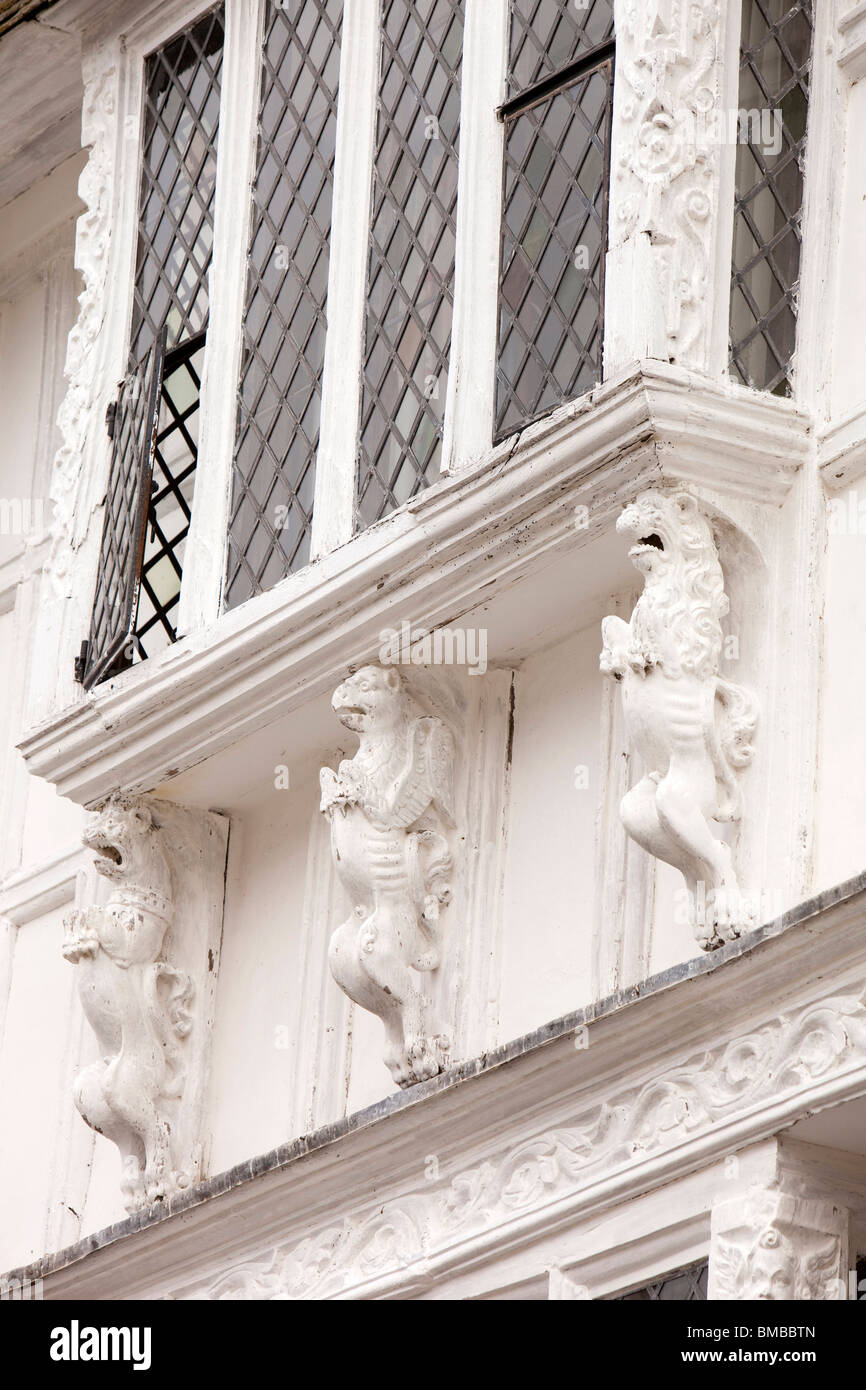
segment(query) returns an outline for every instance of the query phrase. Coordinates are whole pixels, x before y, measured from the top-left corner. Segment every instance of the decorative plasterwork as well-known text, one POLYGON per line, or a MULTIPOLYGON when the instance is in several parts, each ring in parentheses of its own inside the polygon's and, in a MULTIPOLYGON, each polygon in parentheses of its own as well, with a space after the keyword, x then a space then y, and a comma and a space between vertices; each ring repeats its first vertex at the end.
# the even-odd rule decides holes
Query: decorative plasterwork
POLYGON ((633 543, 628 553, 645 584, 629 623, 614 615, 602 621, 601 671, 621 683, 627 733, 642 760, 645 775, 623 797, 619 811, 627 833, 650 854, 678 868, 685 878, 695 936, 703 949, 713 949, 736 936, 758 916, 746 904, 735 875, 732 847, 713 833, 712 822, 738 822, 742 815, 741 770, 751 762, 759 708, 752 692, 721 677, 722 621, 731 609, 710 522, 694 495, 683 489, 669 495, 656 489, 640 494, 617 520, 617 531, 633 543))
POLYGON ((435 1077, 446 1066, 451 1042, 434 1015, 423 981, 441 965, 443 952, 440 912, 451 902, 453 859, 448 839, 454 820, 455 739, 442 720, 425 714, 405 689, 398 669, 371 664, 350 675, 335 691, 331 705, 342 724, 360 738, 355 757, 341 761, 336 774, 329 766, 321 769, 321 810, 329 817, 335 866, 353 902, 353 910, 331 937, 329 956, 333 978, 350 998, 383 1019, 386 1039, 384 1060, 399 1087, 435 1077))
POLYGON ((769 1188, 758 1188, 717 1204, 713 1210, 708 1299, 778 1301, 838 1300, 847 1298, 848 1244, 848 1212, 830 1203, 769 1188))
MULTIPOLYGON (((808 902, 750 938, 689 962, 452 1070, 214 1176, 169 1205, 93 1234, 16 1274, 45 1280, 45 1298, 197 1297, 218 1281, 216 1271, 269 1270, 278 1245, 282 1263, 307 1240, 362 1227, 379 1211, 441 1209, 447 1192, 486 1165, 495 1172, 518 1153, 548 1182, 492 1226, 482 1203, 443 1245, 407 1266, 351 1284, 351 1271, 338 1270, 343 1297, 411 1297, 432 1287, 451 1290, 477 1270, 488 1287, 518 1257, 544 1278, 552 1266, 570 1267, 639 1234, 631 1213, 637 1198, 669 1213, 666 1185, 689 1174, 700 1191, 687 1210, 709 1213, 704 1170, 721 1163, 728 1181, 728 1159, 808 1115, 866 1095, 864 1014, 866 874, 808 902), (595 1129, 603 1112, 609 1128, 560 1167, 544 1156, 557 1135, 595 1129), (667 1097, 669 1122, 652 1148, 644 1140, 667 1097), (606 1212, 619 1232, 585 1242, 583 1232, 599 1232, 606 1212), (819 983, 820 994, 804 995, 807 981, 819 983), (593 1163, 599 1140, 609 1156, 593 1163)), ((663 1253, 670 1262, 628 1267, 630 1280, 701 1257, 709 1245, 709 1217, 663 1253)), ((771 1181, 775 1171, 739 1163, 742 1182, 771 1181)), ((840 1192, 840 1204, 853 1209, 866 1200, 840 1192)), ((602 1294, 623 1285, 609 1269, 602 1294)), ((597 1294, 598 1280, 575 1274, 597 1294)), ((649 1212, 641 1230, 652 1230, 656 1218, 649 1212)))
POLYGON ((735 389, 723 389, 675 368, 647 363, 524 431, 458 477, 445 478, 393 515, 333 553, 125 675, 106 683, 28 734, 21 744, 30 771, 55 783, 63 794, 92 806, 120 785, 134 790, 152 787, 333 687, 351 662, 375 658, 380 632, 398 608, 430 631, 476 605, 482 584, 486 599, 550 561, 553 552, 589 543, 608 528, 624 504, 641 486, 665 481, 701 482, 716 492, 779 506, 809 453, 809 418, 790 403, 735 389), (574 505, 588 504, 592 522, 582 531, 574 530, 574 505))
POLYGON ((128 1212, 150 1207, 197 1182, 204 1173, 201 1119, 220 936, 227 827, 220 817, 187 810, 153 798, 113 797, 84 829, 83 844, 96 853, 96 870, 109 884, 107 902, 73 910, 64 920, 63 956, 75 967, 83 1011, 96 1036, 100 1056, 76 1077, 74 1102, 87 1124, 117 1145, 122 1161, 121 1191, 128 1212))
POLYGON ((616 309, 606 331, 606 364, 628 360, 641 347, 628 343, 637 323, 633 316, 629 332, 617 301, 615 270, 627 270, 625 281, 631 293, 639 291, 646 321, 646 346, 652 356, 696 367, 707 368, 714 296, 712 284, 720 176, 723 16, 718 0, 620 0, 616 6, 617 74, 610 197, 610 276, 616 309))
POLYGON ((602 1173, 625 1168, 687 1143, 696 1149, 700 1138, 722 1123, 777 1103, 782 1097, 866 1060, 866 989, 859 993, 813 1003, 794 1014, 774 1019, 637 1088, 627 1088, 554 1130, 543 1131, 442 1182, 378 1204, 374 1209, 351 1215, 294 1246, 281 1247, 259 1260, 248 1261, 187 1296, 214 1298, 296 1299, 336 1297, 423 1261, 431 1263, 458 1242, 494 1230, 500 1242, 510 1224, 587 1187, 602 1173))
POLYGON ((866 76, 866 3, 861 2, 843 14, 837 23, 841 42, 841 50, 839 54, 839 65, 853 84, 866 76))
POLYGON ((115 179, 116 118, 119 96, 119 66, 104 49, 90 51, 82 60, 85 86, 82 114, 82 145, 89 148, 88 161, 79 179, 79 194, 87 208, 77 222, 75 264, 83 279, 77 320, 68 337, 65 371, 68 387, 57 418, 63 441, 56 457, 50 495, 54 505, 54 524, 50 559, 46 568, 54 590, 60 598, 66 594, 67 579, 83 530, 90 523, 81 504, 88 481, 82 462, 88 455, 85 442, 92 426, 94 397, 99 382, 100 338, 109 297, 110 246, 115 179))

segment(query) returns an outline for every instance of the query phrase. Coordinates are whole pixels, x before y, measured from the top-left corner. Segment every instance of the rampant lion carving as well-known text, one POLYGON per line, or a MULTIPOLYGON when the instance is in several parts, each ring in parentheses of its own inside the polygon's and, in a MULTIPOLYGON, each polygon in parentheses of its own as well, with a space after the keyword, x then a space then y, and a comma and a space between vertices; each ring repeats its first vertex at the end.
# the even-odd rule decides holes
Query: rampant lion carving
POLYGON ((712 949, 740 934, 750 910, 737 885, 729 846, 712 833, 710 821, 727 822, 741 818, 743 801, 737 775, 751 762, 758 709, 753 694, 719 676, 722 636, 721 619, 729 612, 722 571, 709 522, 692 495, 682 489, 671 496, 655 490, 643 493, 618 519, 617 532, 634 540, 629 555, 645 582, 629 624, 614 615, 603 619, 601 670, 622 683, 623 706, 629 739, 645 763, 646 776, 625 795, 619 811, 628 834, 651 854, 678 868, 686 879, 697 940, 704 949, 712 949))
POLYGON ((446 1064, 448 1041, 429 1021, 430 1003, 418 985, 416 972, 431 972, 440 964, 439 913, 450 900, 451 855, 446 832, 454 823, 453 790, 454 742, 442 721, 424 714, 404 689, 397 670, 366 665, 340 685, 331 702, 339 720, 361 740, 355 757, 341 762, 338 771, 321 769, 321 810, 329 816, 335 866, 355 906, 351 916, 333 933, 328 956, 335 981, 352 1000, 383 1019, 386 1035, 384 1060, 397 1084, 403 1087, 436 1075, 446 1064))
POLYGON ((63 955, 77 967, 78 990, 86 1016, 95 1033, 103 1056, 77 1076, 74 1088, 74 1102, 87 1124, 113 1141, 121 1151, 123 1200, 129 1212, 163 1199, 188 1184, 189 1177, 177 1163, 167 1102, 181 1094, 184 1070, 182 1044, 193 1024, 188 1009, 193 991, 190 978, 161 959, 165 937, 173 918, 172 875, 159 830, 149 805, 117 796, 98 812, 83 834, 83 843, 97 853, 96 868, 113 886, 107 905, 75 910, 64 918, 63 955))

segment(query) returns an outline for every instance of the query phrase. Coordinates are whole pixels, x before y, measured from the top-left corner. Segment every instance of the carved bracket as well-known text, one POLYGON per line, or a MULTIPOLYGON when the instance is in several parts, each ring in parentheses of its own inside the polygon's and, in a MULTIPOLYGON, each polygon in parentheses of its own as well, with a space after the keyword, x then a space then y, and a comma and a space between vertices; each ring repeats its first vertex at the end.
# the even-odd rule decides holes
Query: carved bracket
POLYGON ((830 1202, 786 1194, 771 1188, 755 1188, 745 1195, 719 1203, 713 1208, 708 1298, 712 1300, 836 1300, 846 1298, 848 1213, 830 1202))
POLYGON ((405 1086, 434 1076, 445 1067, 450 1043, 433 1020, 430 998, 419 985, 420 976, 436 970, 441 960, 440 912, 450 901, 453 862, 448 833, 454 822, 454 739, 442 720, 426 715, 404 689, 401 676, 393 667, 365 666, 340 685, 331 702, 339 720, 361 739, 355 758, 341 762, 338 771, 321 769, 321 810, 330 818, 333 861, 355 907, 331 939, 329 957, 334 980, 352 1000, 383 1019, 386 1033, 385 1061, 397 1085, 405 1086))
POLYGON ((711 524, 690 492, 646 491, 618 517, 617 532, 633 541, 629 554, 645 585, 629 623, 614 615, 603 619, 601 671, 621 683, 627 735, 646 766, 645 777, 623 797, 619 812, 628 834, 650 854, 678 868, 685 878, 696 939, 705 950, 737 937, 754 919, 755 907, 737 885, 730 846, 712 833, 711 822, 737 822, 743 813, 739 774, 752 761, 758 704, 751 691, 723 679, 719 674, 722 640, 721 621, 730 608, 711 524))
POLYGON ((202 1174, 201 1117, 218 960, 226 849, 226 824, 220 816, 192 811, 157 799, 117 796, 109 800, 85 828, 83 843, 96 854, 96 869, 109 886, 107 902, 71 912, 64 919, 63 955, 76 967, 79 997, 98 1044, 100 1057, 80 1073, 74 1085, 74 1101, 85 1122, 117 1145, 122 1161, 121 1191, 128 1212, 156 1204, 196 1181, 202 1174))

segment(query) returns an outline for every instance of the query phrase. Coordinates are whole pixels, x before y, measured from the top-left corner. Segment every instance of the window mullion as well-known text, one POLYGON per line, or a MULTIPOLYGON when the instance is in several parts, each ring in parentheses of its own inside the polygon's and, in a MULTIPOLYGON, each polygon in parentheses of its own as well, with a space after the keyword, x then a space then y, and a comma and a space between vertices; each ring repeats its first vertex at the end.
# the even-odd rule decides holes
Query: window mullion
POLYGON ((178 621, 178 635, 202 628, 216 619, 220 611, 230 499, 250 215, 250 190, 255 165, 257 100, 261 73, 260 51, 263 14, 267 0, 226 0, 226 26, 215 200, 213 257, 209 279, 209 319, 201 391, 199 455, 203 465, 198 471, 185 557, 178 621))
POLYGON ((509 24, 509 0, 468 0, 464 36, 454 304, 442 458, 442 470, 457 471, 489 450, 493 431, 497 337, 500 223, 502 208, 503 125, 496 115, 505 90, 509 24))
POLYGON ((362 372, 372 170, 375 140, 379 52, 379 5, 367 0, 346 0, 343 21, 327 310, 328 326, 323 369, 321 418, 312 525, 312 558, 321 557, 352 538, 354 526, 356 460, 360 413, 360 385, 362 372))

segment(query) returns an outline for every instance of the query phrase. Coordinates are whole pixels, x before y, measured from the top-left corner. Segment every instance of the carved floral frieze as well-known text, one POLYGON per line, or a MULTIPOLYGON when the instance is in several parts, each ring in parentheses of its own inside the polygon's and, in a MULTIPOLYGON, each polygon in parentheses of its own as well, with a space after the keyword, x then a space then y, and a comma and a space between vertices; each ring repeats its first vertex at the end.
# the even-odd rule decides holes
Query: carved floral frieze
POLYGON ((214 1299, 297 1299, 334 1297, 371 1279, 405 1270, 443 1250, 495 1228, 501 1234, 508 1221, 543 1209, 605 1176, 702 1137, 721 1121, 732 1122, 866 1059, 866 987, 861 993, 826 999, 770 1021, 640 1086, 624 1089, 555 1130, 544 1131, 511 1148, 492 1153, 488 1160, 431 1184, 420 1174, 418 1190, 352 1214, 296 1245, 283 1247, 231 1269, 193 1295, 214 1299))
POLYGON ((638 235, 647 237, 660 289, 669 360, 702 367, 708 329, 706 306, 709 299, 714 231, 714 201, 719 169, 719 110, 721 103, 721 11, 717 0, 619 0, 616 6, 617 44, 617 90, 611 196, 610 244, 614 247, 638 235))

